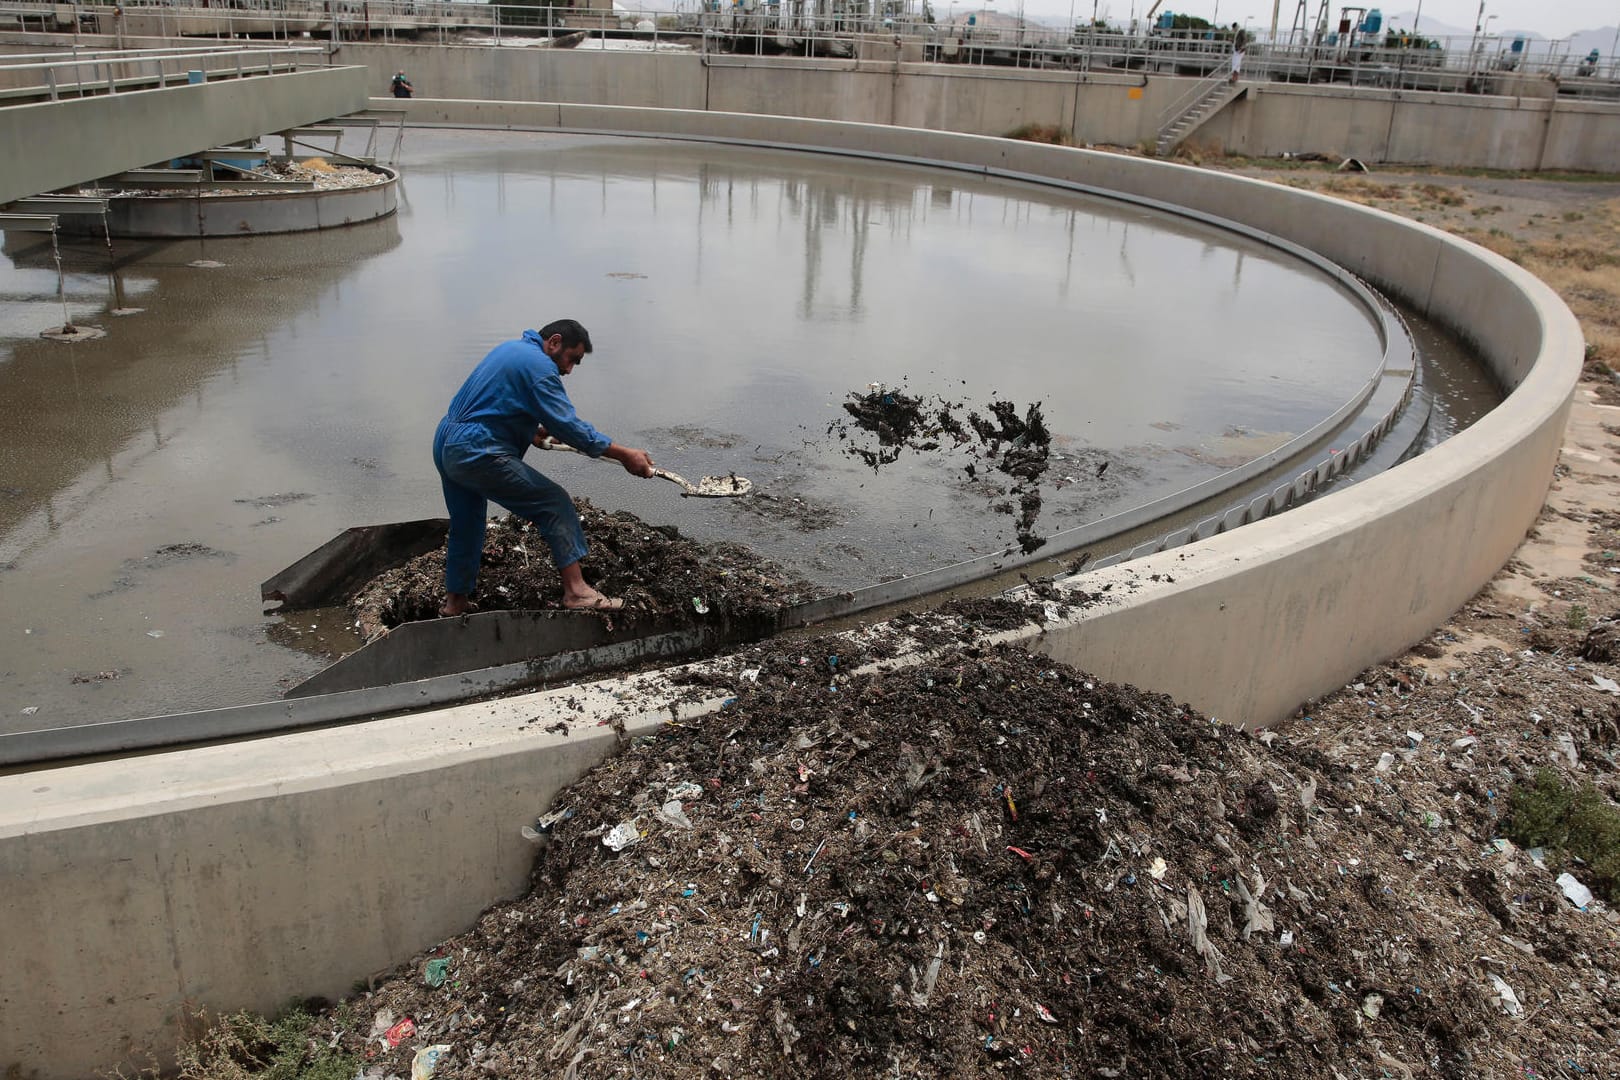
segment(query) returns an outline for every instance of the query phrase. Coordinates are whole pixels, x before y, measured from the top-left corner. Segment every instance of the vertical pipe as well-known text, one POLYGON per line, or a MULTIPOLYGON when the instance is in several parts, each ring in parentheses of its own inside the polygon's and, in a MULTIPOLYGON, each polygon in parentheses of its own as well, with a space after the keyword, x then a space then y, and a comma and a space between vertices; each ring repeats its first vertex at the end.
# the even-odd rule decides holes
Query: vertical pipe
POLYGON ((54 220, 50 231, 52 246, 52 251, 58 278, 58 294, 63 313, 63 322, 62 333, 67 334, 76 333, 68 308, 65 295, 65 276, 59 248, 56 224, 54 220))
POLYGON ((109 273, 114 313, 121 312, 124 308, 121 279, 119 275, 110 234, 109 205, 104 200, 101 214, 106 248, 109 259, 109 273))

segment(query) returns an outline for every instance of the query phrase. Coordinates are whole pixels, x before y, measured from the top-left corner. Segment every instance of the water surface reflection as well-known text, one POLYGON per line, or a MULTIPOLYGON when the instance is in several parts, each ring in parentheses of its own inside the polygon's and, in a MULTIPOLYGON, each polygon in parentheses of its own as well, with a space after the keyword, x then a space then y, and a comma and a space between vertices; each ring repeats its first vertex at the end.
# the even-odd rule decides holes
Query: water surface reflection
POLYGON ((1022 185, 875 162, 675 142, 496 133, 411 132, 397 219, 322 234, 119 246, 121 284, 138 316, 95 314, 96 281, 106 282, 106 255, 88 247, 71 257, 74 317, 106 326, 106 339, 68 347, 32 336, 62 319, 52 269, 9 239, 0 266, 0 392, 11 418, 0 439, 0 716, 6 730, 265 699, 319 664, 295 645, 316 637, 342 647, 338 628, 259 615, 257 583, 346 526, 441 514, 427 441, 465 371, 494 343, 564 313, 590 326, 598 349, 569 380, 581 413, 681 473, 742 472, 773 498, 748 505, 679 499, 670 485, 635 481, 614 468, 559 455, 542 462, 576 493, 701 537, 741 540, 829 587, 853 587, 1003 546, 1012 534, 989 486, 965 478, 958 461, 906 459, 874 475, 825 436, 845 394, 878 381, 981 406, 993 397, 1043 402, 1074 482, 1049 495, 1044 527, 1075 525, 1184 486, 1292 436, 1349 397, 1377 363, 1378 338, 1371 322, 1328 277, 1263 245, 1160 214, 1022 185), (1105 456, 1112 462, 1103 482, 1078 465, 1105 456))

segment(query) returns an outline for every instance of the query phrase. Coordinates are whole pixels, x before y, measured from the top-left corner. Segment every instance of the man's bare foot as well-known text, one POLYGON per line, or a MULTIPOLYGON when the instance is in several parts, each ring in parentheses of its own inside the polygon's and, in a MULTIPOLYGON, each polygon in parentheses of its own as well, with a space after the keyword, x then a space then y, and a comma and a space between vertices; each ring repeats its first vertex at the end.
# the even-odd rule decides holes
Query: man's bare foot
POLYGON ((448 594, 438 610, 440 617, 455 617, 470 613, 476 610, 476 605, 464 594, 448 594))
POLYGON ((625 602, 618 598, 609 598, 594 591, 588 594, 573 596, 564 595, 563 605, 566 609, 573 610, 615 611, 624 609, 625 602))

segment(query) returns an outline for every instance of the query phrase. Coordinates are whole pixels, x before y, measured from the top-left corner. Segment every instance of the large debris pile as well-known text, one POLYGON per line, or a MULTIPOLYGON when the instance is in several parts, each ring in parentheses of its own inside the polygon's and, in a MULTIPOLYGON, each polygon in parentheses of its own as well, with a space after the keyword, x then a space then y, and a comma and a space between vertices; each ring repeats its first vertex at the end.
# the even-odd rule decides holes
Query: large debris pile
MULTIPOLYGON (((846 639, 772 643, 735 659, 735 699, 713 715, 640 740, 565 792, 540 822, 548 831, 527 897, 490 909, 471 930, 405 966, 370 993, 317 1021, 310 1036, 364 1056, 364 1076, 408 1076, 417 1052, 439 1045, 436 1077, 981 1076, 1569 1077, 1620 1074, 1615 917, 1599 902, 1577 909, 1547 867, 1496 834, 1496 768, 1517 769, 1507 727, 1409 738, 1369 761, 1376 739, 1343 754, 1311 723, 1286 736, 1241 734, 1160 696, 1103 683, 1024 651, 956 647, 916 667, 860 673, 846 639)), ((1382 685, 1387 709, 1414 683, 1382 685)))
MULTIPOLYGON (((740 545, 725 542, 704 544, 683 536, 673 526, 649 524, 628 511, 610 513, 596 508, 586 499, 576 499, 590 549, 582 567, 587 580, 605 594, 626 600, 625 619, 644 614, 683 615, 693 620, 769 618, 783 607, 813 597, 817 590, 740 545)), ((477 598, 480 610, 537 609, 559 606, 562 586, 543 538, 525 521, 510 517, 489 525, 479 576, 477 598)), ((376 577, 353 597, 349 605, 364 638, 404 622, 435 617, 444 595, 444 548, 440 548, 376 577)))

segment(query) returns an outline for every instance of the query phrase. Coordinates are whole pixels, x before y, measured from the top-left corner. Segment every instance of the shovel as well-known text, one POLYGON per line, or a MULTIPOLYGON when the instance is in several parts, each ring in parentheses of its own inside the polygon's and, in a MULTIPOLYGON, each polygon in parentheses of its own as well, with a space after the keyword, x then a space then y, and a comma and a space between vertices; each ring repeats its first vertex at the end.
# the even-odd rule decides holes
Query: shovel
MULTIPOLYGON (((752 492, 752 482, 733 473, 725 476, 704 476, 695 484, 675 473, 655 467, 652 475, 673 482, 681 487, 684 497, 720 498, 745 496, 752 492)), ((541 449, 579 453, 576 449, 554 438, 548 436, 538 444, 541 449)))

